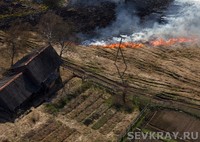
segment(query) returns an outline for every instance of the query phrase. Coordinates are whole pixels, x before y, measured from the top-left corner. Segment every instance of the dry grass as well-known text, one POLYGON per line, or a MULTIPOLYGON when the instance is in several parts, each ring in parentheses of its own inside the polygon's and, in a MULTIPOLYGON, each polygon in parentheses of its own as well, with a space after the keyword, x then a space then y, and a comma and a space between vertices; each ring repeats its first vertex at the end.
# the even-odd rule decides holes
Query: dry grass
POLYGON ((27 115, 15 121, 15 123, 11 123, 9 122, 5 123, 1 123, 0 126, 0 141, 4 141, 2 140, 6 139, 11 142, 13 142, 19 140, 21 137, 22 136, 28 132, 34 129, 36 129, 46 122, 51 116, 42 112, 42 107, 36 109, 34 109, 27 115))
MULTIPOLYGON (((150 95, 154 96, 157 95, 162 95, 169 96, 173 99, 179 98, 183 97, 189 101, 190 97, 194 100, 200 100, 200 76, 200 49, 198 45, 188 45, 184 44, 182 45, 176 45, 169 47, 146 47, 138 49, 134 49, 130 48, 123 49, 128 67, 125 77, 129 84, 134 87, 144 90, 150 95)), ((77 64, 93 72, 100 74, 116 81, 120 81, 117 71, 114 65, 114 61, 116 52, 116 49, 109 49, 101 47, 88 47, 76 46, 76 52, 69 52, 64 56, 68 59, 77 64)), ((123 71, 124 65, 119 61, 120 70, 123 71)))

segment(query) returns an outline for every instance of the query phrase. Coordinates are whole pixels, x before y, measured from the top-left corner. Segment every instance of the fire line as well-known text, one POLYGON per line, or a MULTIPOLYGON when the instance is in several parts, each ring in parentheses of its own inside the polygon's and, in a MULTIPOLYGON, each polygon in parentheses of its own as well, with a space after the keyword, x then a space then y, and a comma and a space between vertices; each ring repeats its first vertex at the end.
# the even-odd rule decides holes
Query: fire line
POLYGON ((168 46, 173 45, 177 43, 185 43, 194 41, 196 39, 184 38, 172 38, 168 40, 161 39, 155 40, 150 42, 151 45, 156 46, 168 46))
POLYGON ((144 47, 144 44, 140 43, 128 42, 122 42, 124 43, 119 44, 121 43, 116 43, 107 45, 104 47, 109 48, 118 48, 120 46, 122 48, 127 48, 125 47, 134 48, 140 48, 144 47))
MULTIPOLYGON (((176 44, 182 43, 186 43, 195 41, 195 37, 194 39, 190 38, 173 38, 166 40, 165 40, 161 38, 159 39, 158 39, 148 42, 148 44, 155 47, 160 46, 170 46, 176 44)), ((142 48, 146 46, 144 45, 148 45, 146 43, 142 43, 126 42, 122 42, 124 43, 119 44, 121 43, 117 43, 109 44, 102 47, 109 48, 118 48, 120 46, 122 48, 142 48)))

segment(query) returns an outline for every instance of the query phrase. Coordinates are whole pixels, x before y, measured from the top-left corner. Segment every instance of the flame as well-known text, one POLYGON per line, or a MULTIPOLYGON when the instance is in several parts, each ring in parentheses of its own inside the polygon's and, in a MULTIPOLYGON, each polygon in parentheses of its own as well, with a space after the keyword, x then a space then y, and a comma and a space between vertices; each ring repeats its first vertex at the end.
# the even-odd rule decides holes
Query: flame
POLYGON ((124 43, 119 44, 121 43, 116 43, 107 45, 104 47, 109 48, 119 48, 117 47, 124 48, 128 48, 126 47, 133 48, 140 48, 144 47, 144 44, 140 43, 128 42, 122 42, 124 43))
POLYGON ((150 42, 151 45, 156 46, 168 46, 173 45, 177 43, 183 43, 190 42, 194 41, 194 39, 186 38, 172 38, 168 40, 161 39, 155 40, 150 42))
POLYGON ((105 48, 119 48, 117 47, 124 48, 142 48, 146 46, 146 45, 150 45, 155 47, 160 46, 169 46, 179 43, 184 43, 191 42, 195 41, 195 38, 173 38, 166 40, 165 40, 161 38, 159 39, 158 39, 151 41, 147 43, 142 43, 126 42, 122 42, 121 44, 119 43, 115 43, 102 46, 105 48))

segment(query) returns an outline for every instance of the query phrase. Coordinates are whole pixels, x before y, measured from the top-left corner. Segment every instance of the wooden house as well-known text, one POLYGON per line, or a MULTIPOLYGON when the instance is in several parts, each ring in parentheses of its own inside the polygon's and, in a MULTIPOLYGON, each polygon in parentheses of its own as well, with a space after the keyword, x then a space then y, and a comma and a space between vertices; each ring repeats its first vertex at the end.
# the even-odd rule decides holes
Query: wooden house
POLYGON ((62 81, 59 72, 59 68, 62 63, 62 61, 56 52, 53 47, 50 46, 43 48, 32 53, 24 57, 12 66, 9 71, 10 75, 3 78, 0 82, 0 117, 6 119, 12 115, 14 115, 20 111, 26 110, 32 106, 36 106, 42 102, 47 97, 58 90, 62 85, 62 81))

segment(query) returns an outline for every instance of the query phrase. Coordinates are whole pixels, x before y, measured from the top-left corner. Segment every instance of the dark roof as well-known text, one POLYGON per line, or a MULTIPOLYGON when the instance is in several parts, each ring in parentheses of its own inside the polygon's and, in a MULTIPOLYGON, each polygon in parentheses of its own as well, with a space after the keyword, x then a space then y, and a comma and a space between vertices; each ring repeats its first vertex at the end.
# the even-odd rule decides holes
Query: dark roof
POLYGON ((12 111, 13 111, 24 102, 28 98, 35 92, 40 88, 30 80, 28 76, 22 73, 20 73, 18 74, 13 76, 5 79, 7 79, 7 82, 3 85, 1 86, 0 91, 0 97, 1 103, 5 104, 1 107, 5 107, 12 111))
POLYGON ((14 76, 8 76, 10 77, 5 77, 1 78, 0 83, 0 89, 4 87, 5 85, 6 87, 6 83, 7 85, 11 79, 12 81, 13 77, 14 76))
POLYGON ((14 68, 18 68, 24 66, 25 66, 26 63, 32 58, 37 55, 37 51, 34 51, 34 52, 28 55, 27 55, 15 63, 12 67, 12 70, 14 68))
POLYGON ((46 48, 39 53, 36 58, 35 58, 27 64, 27 68, 34 78, 40 83, 42 82, 51 75, 52 72, 60 66, 62 62, 60 58, 56 52, 53 48, 54 47, 50 47, 46 48))
POLYGON ((52 46, 47 46, 49 47, 42 48, 38 50, 34 51, 31 53, 25 56, 14 64, 12 67, 12 69, 17 68, 19 67, 28 65, 30 63, 36 61, 34 60, 42 57, 40 56, 43 56, 51 58, 57 59, 57 63, 58 61, 59 63, 60 58, 57 53, 52 46))
POLYGON ((51 75, 61 64, 62 63, 60 58, 52 46, 48 46, 32 53, 24 57, 15 64, 12 66, 11 71, 13 72, 12 76, 6 77, 4 79, 0 80, 0 106, 7 108, 12 111, 13 111, 29 98, 32 94, 37 92, 41 87, 42 82, 43 82, 48 79, 51 75))
POLYGON ((12 66, 12 70, 17 73, 22 71, 21 68, 24 70, 26 69, 27 72, 32 75, 34 79, 39 83, 43 82, 52 72, 60 66, 62 62, 60 58, 52 46, 48 46, 48 47, 40 49, 41 50, 36 51, 31 54, 24 57, 20 60, 14 65, 12 66))

